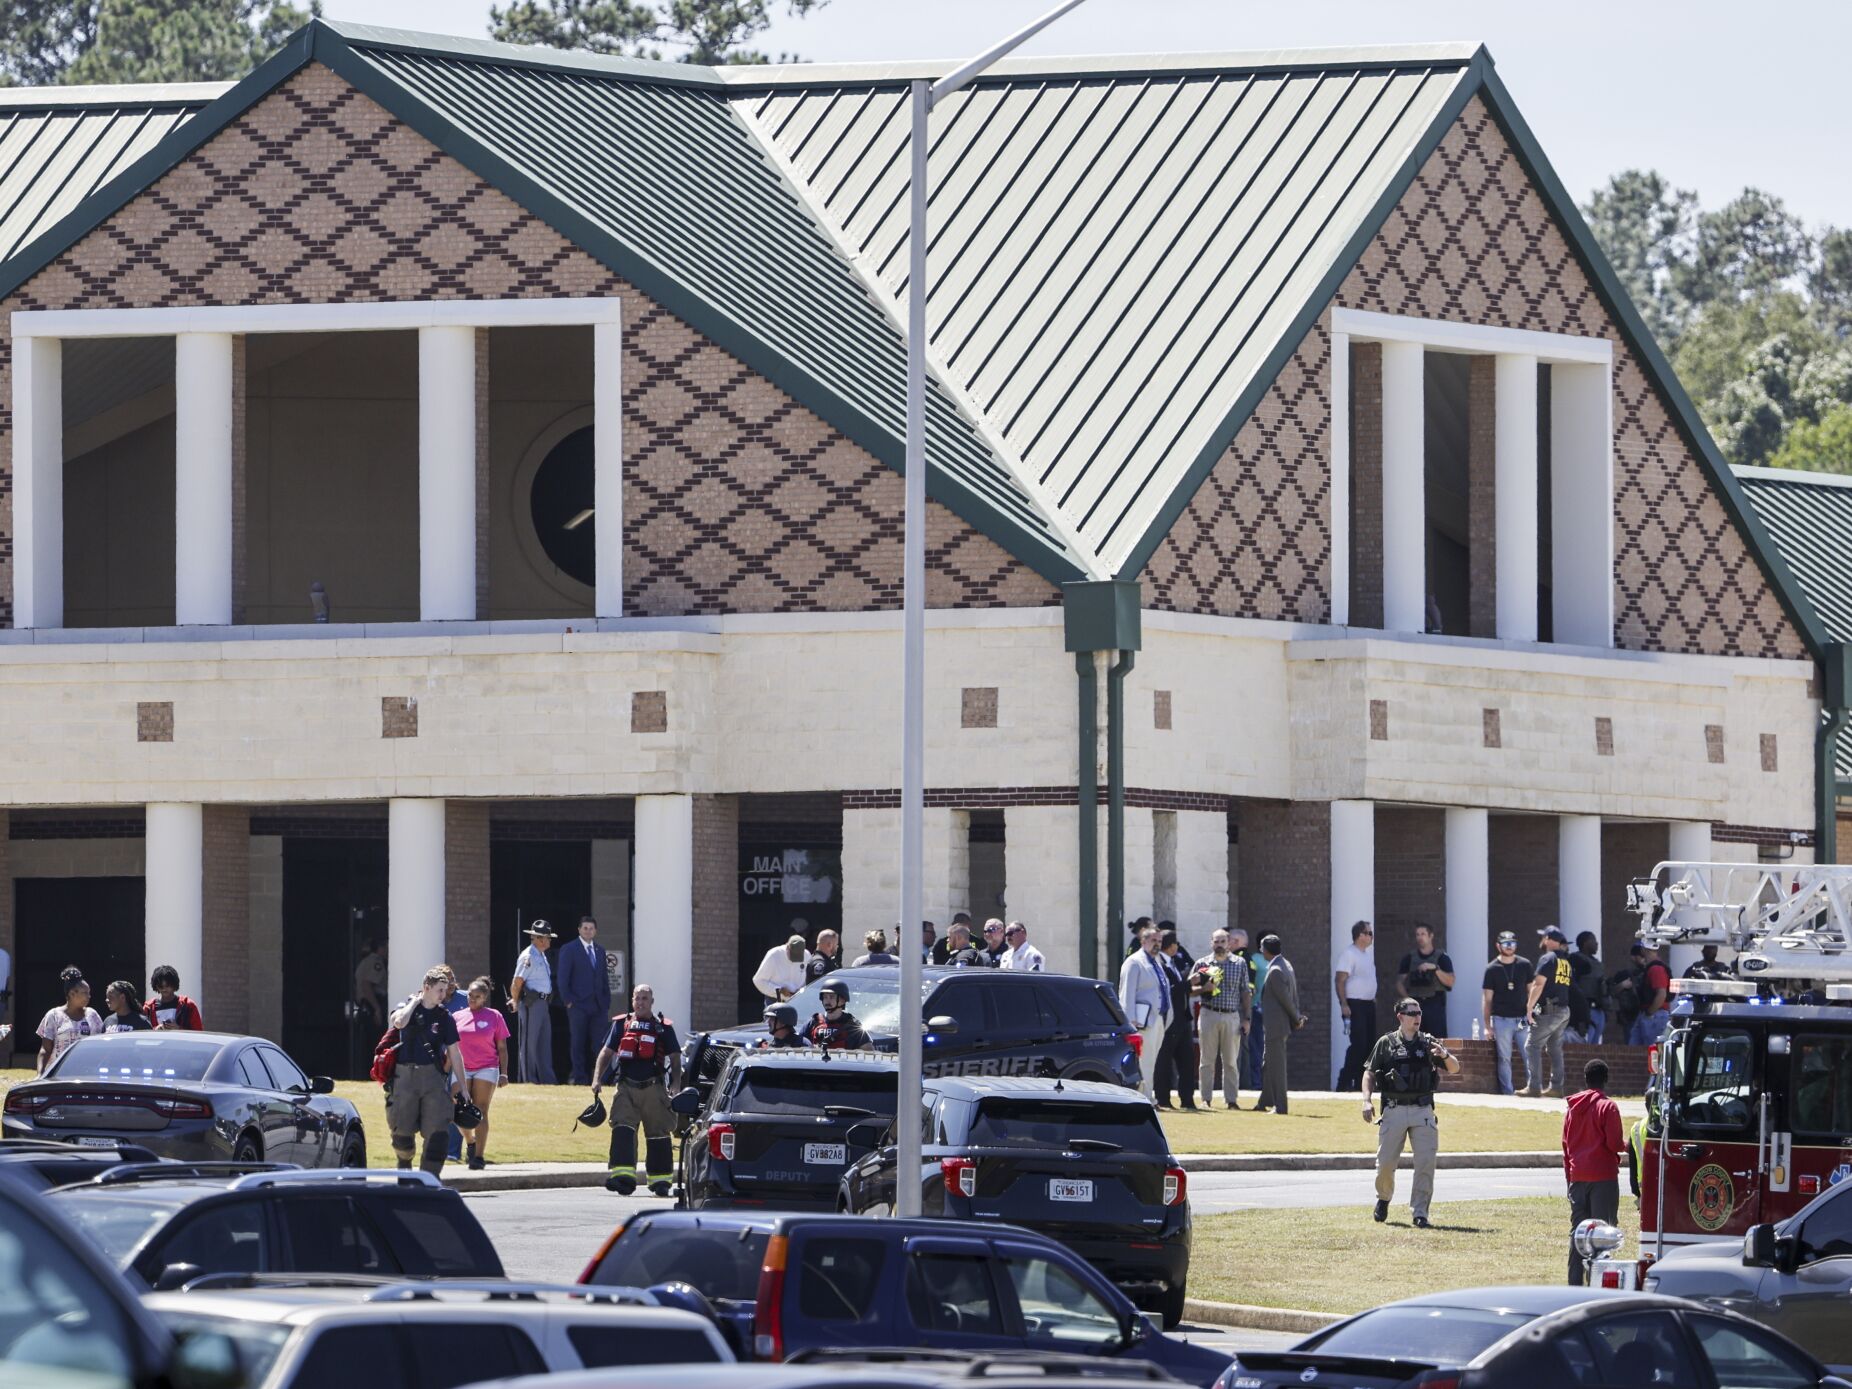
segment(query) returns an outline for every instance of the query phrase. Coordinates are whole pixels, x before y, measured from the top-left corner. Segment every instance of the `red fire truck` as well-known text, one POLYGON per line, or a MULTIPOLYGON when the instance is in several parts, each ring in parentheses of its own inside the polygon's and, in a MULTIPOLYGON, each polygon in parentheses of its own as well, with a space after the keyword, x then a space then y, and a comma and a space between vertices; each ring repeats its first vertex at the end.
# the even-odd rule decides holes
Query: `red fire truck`
POLYGON ((1641 1234, 1638 1258, 1614 1252, 1595 1263, 1596 1284, 1632 1288, 1668 1246, 1740 1237, 1754 1224, 1784 1221, 1829 1186, 1852 1178, 1852 982, 1852 938, 1852 867, 1667 863, 1630 889, 1630 906, 1642 916, 1642 938, 1655 946, 1714 943, 1734 951, 1737 979, 1674 980, 1670 1024, 1649 1058, 1648 1114, 1638 1146, 1641 1234))

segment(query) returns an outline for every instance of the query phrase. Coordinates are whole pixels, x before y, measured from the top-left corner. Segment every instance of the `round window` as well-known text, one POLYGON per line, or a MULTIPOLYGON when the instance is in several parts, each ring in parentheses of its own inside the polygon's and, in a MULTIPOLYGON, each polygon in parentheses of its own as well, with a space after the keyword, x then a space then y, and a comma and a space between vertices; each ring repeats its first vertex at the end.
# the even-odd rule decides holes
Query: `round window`
POLYGON ((551 448, 534 474, 530 495, 531 518, 546 557, 562 572, 586 586, 595 586, 596 522, 594 506, 594 426, 586 426, 567 435, 551 448))

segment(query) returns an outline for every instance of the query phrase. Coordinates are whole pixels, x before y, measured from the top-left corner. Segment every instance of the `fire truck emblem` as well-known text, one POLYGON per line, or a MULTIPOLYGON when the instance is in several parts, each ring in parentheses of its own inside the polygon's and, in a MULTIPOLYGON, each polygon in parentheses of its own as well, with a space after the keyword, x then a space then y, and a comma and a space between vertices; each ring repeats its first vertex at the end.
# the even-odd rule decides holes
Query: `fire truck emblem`
POLYGON ((1692 1217, 1698 1227, 1707 1232, 1717 1231, 1727 1223, 1734 1209, 1734 1190, 1730 1174, 1721 1166, 1710 1164, 1699 1169, 1692 1178, 1689 1190, 1689 1206, 1692 1217))

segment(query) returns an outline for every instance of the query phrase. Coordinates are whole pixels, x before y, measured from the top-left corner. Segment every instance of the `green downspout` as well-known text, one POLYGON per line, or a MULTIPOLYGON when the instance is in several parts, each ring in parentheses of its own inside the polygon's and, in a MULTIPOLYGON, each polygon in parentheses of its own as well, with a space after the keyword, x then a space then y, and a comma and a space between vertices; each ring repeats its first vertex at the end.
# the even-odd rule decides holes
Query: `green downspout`
POLYGON ((1136 650, 1125 649, 1108 673, 1107 742, 1108 851, 1107 924, 1111 939, 1116 940, 1125 920, 1124 884, 1124 680, 1135 666, 1136 650))
MULTIPOLYGON (((1078 738, 1079 874, 1078 878, 1079 918, 1081 924, 1098 922, 1097 837, 1098 771, 1096 756, 1097 724, 1097 674, 1094 653, 1085 651, 1075 653, 1075 667, 1078 680, 1078 738)), ((1079 973, 1085 977, 1098 978, 1098 930, 1081 930, 1079 973)))
POLYGON ((1124 909, 1124 831, 1123 684, 1141 645, 1141 588, 1136 581, 1096 580, 1063 584, 1065 650, 1074 654, 1078 688, 1077 798, 1079 811, 1077 883, 1080 973, 1099 978, 1098 843, 1097 652, 1118 652, 1120 659, 1108 672, 1108 916, 1116 932, 1124 909))
POLYGON ((1838 789, 1836 758, 1837 742, 1852 716, 1848 705, 1852 692, 1852 678, 1848 678, 1848 659, 1852 657, 1852 644, 1828 643, 1822 652, 1823 684, 1823 715, 1816 738, 1816 803, 1815 862, 1832 863, 1837 861, 1837 811, 1838 789))

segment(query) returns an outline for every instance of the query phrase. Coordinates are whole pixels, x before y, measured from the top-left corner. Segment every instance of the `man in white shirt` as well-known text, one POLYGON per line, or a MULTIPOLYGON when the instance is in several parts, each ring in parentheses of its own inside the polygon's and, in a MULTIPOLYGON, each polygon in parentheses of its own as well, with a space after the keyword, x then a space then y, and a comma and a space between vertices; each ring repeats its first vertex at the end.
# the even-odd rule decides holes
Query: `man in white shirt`
POLYGON ((1375 1013, 1377 977, 1373 954, 1374 929, 1368 921, 1357 921, 1351 928, 1352 944, 1340 952, 1334 966, 1334 988, 1349 1040, 1344 1060, 1334 1088, 1341 1091, 1360 1089, 1363 1072, 1377 1036, 1375 1013))
POLYGON ((1021 921, 1012 921, 1006 926, 1004 936, 1006 947, 1001 956, 998 967, 1007 970, 1044 971, 1045 963, 1042 953, 1027 942, 1026 926, 1021 921))
POLYGON ((531 943, 519 955, 510 985, 508 1011, 517 1013, 519 1022, 519 1078, 523 1083, 552 1085, 556 1083, 552 1057, 551 1001, 554 992, 553 969, 548 953, 556 935, 547 920, 536 920, 527 932, 531 943))
POLYGON ((794 934, 783 944, 774 946, 766 952, 752 980, 759 992, 772 1003, 785 1002, 806 984, 806 967, 809 958, 803 935, 794 934))

